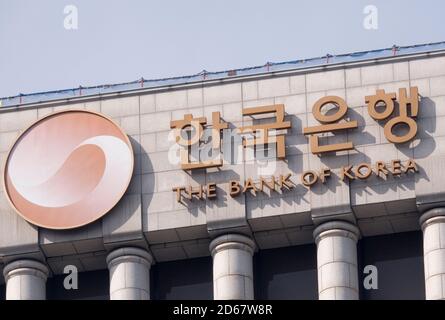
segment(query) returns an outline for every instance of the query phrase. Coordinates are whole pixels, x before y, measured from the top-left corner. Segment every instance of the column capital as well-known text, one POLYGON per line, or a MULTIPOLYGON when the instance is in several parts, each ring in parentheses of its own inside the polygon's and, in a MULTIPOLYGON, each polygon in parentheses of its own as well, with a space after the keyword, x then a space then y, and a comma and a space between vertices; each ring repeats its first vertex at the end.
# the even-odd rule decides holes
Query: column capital
POLYGON ((41 262, 35 260, 27 259, 23 259, 21 260, 16 260, 6 264, 3 270, 3 274, 6 282, 13 276, 22 275, 27 275, 36 276, 46 281, 49 274, 49 270, 47 266, 41 262))
POLYGON ((322 238, 333 236, 341 236, 350 238, 357 242, 360 236, 360 232, 357 226, 351 223, 338 220, 340 221, 331 221, 323 223, 316 227, 313 233, 314 238, 317 245, 322 238))
POLYGON ((134 247, 124 247, 113 250, 109 253, 106 259, 109 270, 113 266, 120 263, 125 262, 134 262, 144 264, 149 267, 153 264, 154 260, 151 254, 146 250, 140 248, 134 247))
POLYGON ((212 255, 213 256, 218 252, 222 250, 231 249, 238 249, 242 250, 247 251, 253 256, 256 246, 254 241, 249 237, 244 235, 238 234, 226 234, 217 237, 210 242, 209 248, 212 255))
POLYGON ((421 225, 422 230, 424 230, 426 226, 427 226, 432 223, 441 222, 445 222, 445 207, 436 207, 438 208, 433 208, 426 211, 422 214, 419 220, 419 224, 421 225))

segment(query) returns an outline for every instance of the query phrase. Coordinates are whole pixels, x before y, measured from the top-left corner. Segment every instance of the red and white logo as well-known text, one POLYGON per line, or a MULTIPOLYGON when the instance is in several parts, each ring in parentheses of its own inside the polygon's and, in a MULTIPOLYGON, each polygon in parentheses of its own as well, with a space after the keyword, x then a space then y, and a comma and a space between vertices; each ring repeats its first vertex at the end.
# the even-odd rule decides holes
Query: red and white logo
POLYGON ((83 226, 100 218, 116 205, 126 191, 131 179, 134 162, 132 147, 127 136, 114 122, 102 115, 84 110, 74 110, 52 114, 38 121, 31 126, 19 137, 10 151, 6 160, 3 180, 7 197, 16 211, 28 221, 39 226, 54 229, 68 229, 83 226))

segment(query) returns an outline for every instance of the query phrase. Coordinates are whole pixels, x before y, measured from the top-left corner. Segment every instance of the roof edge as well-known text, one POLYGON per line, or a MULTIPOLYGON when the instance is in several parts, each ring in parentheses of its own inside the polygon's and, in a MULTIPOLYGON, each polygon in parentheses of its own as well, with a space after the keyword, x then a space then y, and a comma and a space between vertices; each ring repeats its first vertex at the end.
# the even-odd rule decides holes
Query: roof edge
POLYGON ((246 78, 277 74, 314 69, 330 67, 381 60, 434 53, 445 51, 445 41, 433 43, 399 47, 395 46, 390 48, 335 55, 328 54, 322 57, 296 60, 274 63, 269 62, 262 66, 251 67, 214 72, 203 71, 197 74, 192 75, 148 80, 142 78, 131 82, 85 87, 81 86, 77 88, 32 93, 28 94, 20 94, 15 96, 0 98, 0 107, 5 108, 25 105, 40 104, 47 102, 82 100, 98 96, 105 96, 124 93, 129 93, 145 91, 149 91, 157 89, 187 86, 217 82, 224 82, 227 80, 237 80, 246 78))

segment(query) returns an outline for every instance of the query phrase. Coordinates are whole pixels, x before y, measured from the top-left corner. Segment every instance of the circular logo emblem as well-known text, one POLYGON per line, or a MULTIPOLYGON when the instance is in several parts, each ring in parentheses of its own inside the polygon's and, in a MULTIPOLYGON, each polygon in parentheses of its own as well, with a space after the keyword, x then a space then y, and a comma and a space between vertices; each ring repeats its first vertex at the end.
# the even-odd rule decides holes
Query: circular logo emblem
POLYGON ((54 229, 70 229, 85 225, 96 220, 113 208, 123 195, 130 182, 134 163, 132 147, 127 136, 114 122, 100 114, 82 110, 74 110, 52 114, 34 123, 19 137, 10 151, 6 160, 3 181, 7 197, 12 206, 24 219, 38 226, 54 229))

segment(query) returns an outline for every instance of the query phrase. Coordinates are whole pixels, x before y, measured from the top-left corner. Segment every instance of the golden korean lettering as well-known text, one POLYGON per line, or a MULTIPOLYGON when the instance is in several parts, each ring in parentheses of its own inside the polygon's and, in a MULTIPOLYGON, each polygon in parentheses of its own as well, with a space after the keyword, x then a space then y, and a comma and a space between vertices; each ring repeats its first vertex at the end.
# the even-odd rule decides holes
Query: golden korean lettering
POLYGON ((304 128, 303 133, 309 136, 311 152, 314 154, 319 154, 327 152, 333 152, 353 149, 353 142, 348 142, 325 145, 320 145, 319 140, 320 137, 316 134, 355 128, 359 127, 356 120, 352 121, 337 122, 345 116, 348 110, 347 104, 341 97, 335 96, 327 96, 320 99, 314 104, 312 112, 314 116, 323 125, 308 127, 304 128), (335 113, 328 115, 322 113, 321 108, 330 104, 334 105, 337 109, 335 113))
POLYGON ((260 124, 242 127, 239 131, 243 134, 250 133, 254 135, 254 139, 244 139, 243 142, 244 146, 268 145, 270 143, 276 143, 276 151, 278 159, 285 159, 285 134, 276 132, 274 136, 270 136, 270 130, 279 130, 292 128, 290 121, 284 121, 285 113, 285 109, 283 104, 277 104, 275 105, 247 108, 243 108, 243 116, 248 116, 264 114, 275 113, 276 115, 276 120, 274 123, 260 124))
MULTIPOLYGON (((219 167, 223 165, 222 159, 201 161, 195 162, 190 162, 189 155, 189 147, 193 145, 199 145, 199 144, 204 132, 204 126, 207 122, 207 117, 202 117, 194 118, 192 114, 186 114, 182 120, 177 120, 171 121, 170 126, 175 132, 176 143, 183 147, 180 151, 180 158, 181 168, 185 170, 189 170, 201 168, 219 167), (184 130, 189 134, 185 139, 182 134, 184 130)), ((221 121, 220 112, 212 112, 212 147, 216 149, 220 148, 221 135, 221 130, 228 128, 228 124, 221 121)))
MULTIPOLYGON (((413 139, 417 133, 417 123, 413 118, 417 117, 419 109, 418 87, 410 87, 410 95, 408 98, 406 88, 399 88, 399 115, 389 120, 384 127, 384 134, 388 141, 398 144, 407 142, 413 139), (393 132, 395 127, 400 124, 408 125, 409 131, 402 135, 397 135, 393 132)), ((377 90, 375 95, 365 97, 365 101, 367 104, 369 116, 376 120, 384 120, 390 117, 394 113, 395 109, 396 93, 385 93, 385 90, 377 90)))

